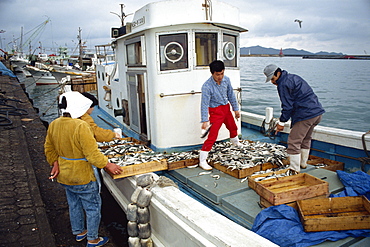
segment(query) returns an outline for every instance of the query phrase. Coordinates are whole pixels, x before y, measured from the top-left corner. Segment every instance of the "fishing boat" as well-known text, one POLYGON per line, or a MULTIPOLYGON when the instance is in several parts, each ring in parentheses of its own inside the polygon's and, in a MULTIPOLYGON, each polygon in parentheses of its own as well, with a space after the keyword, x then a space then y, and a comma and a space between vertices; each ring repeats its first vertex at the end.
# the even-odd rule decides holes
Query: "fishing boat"
POLYGON ((58 82, 56 79, 48 69, 48 67, 42 63, 36 62, 34 66, 30 65, 25 65, 24 69, 25 68, 31 74, 34 79, 36 83, 36 85, 47 85, 58 84, 58 82))
POLYGON ((65 66, 53 65, 51 66, 50 67, 50 72, 58 82, 59 83, 61 83, 63 78, 67 78, 65 77, 70 76, 76 77, 77 76, 83 77, 86 76, 86 77, 90 76, 94 76, 94 71, 83 71, 76 69, 75 69, 70 66, 65 66))
MULTIPOLYGON (((157 153, 168 153, 193 150, 199 150, 204 140, 200 138, 200 116, 201 86, 210 75, 208 64, 215 59, 223 60, 226 67, 226 74, 230 79, 236 94, 240 96, 240 77, 239 64, 240 33, 248 30, 240 26, 238 9, 228 4, 217 1, 190 0, 186 1, 172 0, 150 3, 136 11, 131 22, 119 28, 112 28, 112 45, 115 55, 115 62, 96 64, 96 71, 99 105, 92 114, 97 124, 104 128, 120 127, 125 135, 144 142, 157 153)), ((213 168, 212 174, 218 176, 202 175, 203 170, 197 167, 162 171, 155 174, 170 178, 178 184, 179 189, 172 186, 162 188, 157 186, 152 189, 153 195, 149 206, 150 210, 151 237, 155 246, 278 246, 271 241, 250 230, 257 216, 262 210, 259 204, 260 197, 243 180, 213 168)), ((370 143, 370 138, 363 133, 339 129, 317 126, 314 131, 311 155, 345 163, 344 170, 352 172, 358 170, 369 171, 370 165, 363 163, 359 157, 366 157, 367 153, 364 147, 370 143)), ((279 136, 272 138, 266 133, 261 133, 261 128, 268 130, 272 122, 271 109, 260 115, 244 112, 238 125, 241 139, 257 142, 275 143, 285 145, 290 130, 287 126, 279 136)), ((136 186, 135 176, 116 179, 102 169, 103 182, 126 213, 136 186)), ((303 172, 319 178, 325 178, 329 185, 330 194, 343 190, 343 185, 339 180, 335 172, 309 165, 303 172)), ((348 237, 333 243, 337 246, 365 246, 370 244, 369 238, 348 237)), ((229 140, 228 131, 224 127, 219 131, 218 142, 229 140)), ((332 242, 325 241, 318 246, 332 246, 332 242)))

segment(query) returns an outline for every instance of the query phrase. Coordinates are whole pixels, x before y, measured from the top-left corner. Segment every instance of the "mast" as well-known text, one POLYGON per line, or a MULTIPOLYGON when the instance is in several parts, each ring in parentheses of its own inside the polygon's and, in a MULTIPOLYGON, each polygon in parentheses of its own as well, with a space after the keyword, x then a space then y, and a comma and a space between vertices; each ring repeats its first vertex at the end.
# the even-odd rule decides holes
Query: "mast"
POLYGON ((81 32, 82 30, 79 26, 79 33, 77 37, 79 42, 79 65, 82 70, 83 67, 83 50, 82 43, 81 32))
POLYGON ((23 55, 23 27, 22 25, 21 30, 20 45, 20 51, 22 57, 23 55))

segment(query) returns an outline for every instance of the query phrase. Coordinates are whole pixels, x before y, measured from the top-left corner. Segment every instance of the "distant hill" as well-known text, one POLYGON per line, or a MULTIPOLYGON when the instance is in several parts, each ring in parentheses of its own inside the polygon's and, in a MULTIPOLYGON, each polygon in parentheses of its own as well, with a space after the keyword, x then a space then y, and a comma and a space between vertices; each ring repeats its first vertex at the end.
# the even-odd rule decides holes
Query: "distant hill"
MULTIPOLYGON (((241 55, 279 55, 281 49, 267 48, 259 46, 253 46, 251 47, 243 47, 240 49, 241 55)), ((315 53, 310 52, 303 50, 299 50, 292 48, 282 49, 284 55, 300 56, 307 55, 343 55, 342 53, 326 52, 322 51, 315 53)))

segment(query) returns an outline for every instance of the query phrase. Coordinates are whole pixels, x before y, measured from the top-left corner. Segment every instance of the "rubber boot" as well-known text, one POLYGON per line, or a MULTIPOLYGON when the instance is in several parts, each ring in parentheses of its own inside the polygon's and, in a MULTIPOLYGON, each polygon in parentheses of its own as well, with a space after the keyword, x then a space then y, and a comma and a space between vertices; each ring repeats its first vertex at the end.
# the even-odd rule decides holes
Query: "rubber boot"
POLYGON ((298 172, 300 172, 300 166, 301 154, 293 154, 295 155, 290 154, 289 156, 290 160, 290 164, 289 168, 293 169, 298 172))
POLYGON ((208 155, 209 152, 205 151, 200 151, 199 156, 199 165, 202 169, 207 170, 212 170, 212 167, 207 163, 207 159, 208 155))
POLYGON ((238 136, 237 136, 233 138, 230 138, 230 142, 233 143, 231 144, 237 147, 241 147, 242 145, 239 140, 238 136))
POLYGON ((300 167, 304 169, 307 167, 307 162, 309 157, 310 149, 301 149, 301 160, 300 167))

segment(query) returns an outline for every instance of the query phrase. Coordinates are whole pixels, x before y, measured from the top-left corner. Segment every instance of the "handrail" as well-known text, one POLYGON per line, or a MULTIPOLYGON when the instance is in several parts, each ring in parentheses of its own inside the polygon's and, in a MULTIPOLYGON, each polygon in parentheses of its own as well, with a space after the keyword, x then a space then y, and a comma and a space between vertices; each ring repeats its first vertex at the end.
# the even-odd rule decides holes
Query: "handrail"
MULTIPOLYGON (((201 94, 201 92, 196 92, 193 90, 187 93, 182 93, 168 94, 160 93, 160 95, 159 95, 161 98, 171 96, 189 95, 190 94, 192 95, 197 94, 201 94)), ((243 90, 240 87, 236 89, 232 89, 235 91, 241 92, 243 90)))
POLYGON ((172 96, 187 95, 192 94, 192 95, 196 94, 200 94, 202 92, 195 92, 193 89, 191 92, 187 93, 182 93, 172 94, 168 94, 160 93, 160 95, 158 96, 163 97, 172 96))

